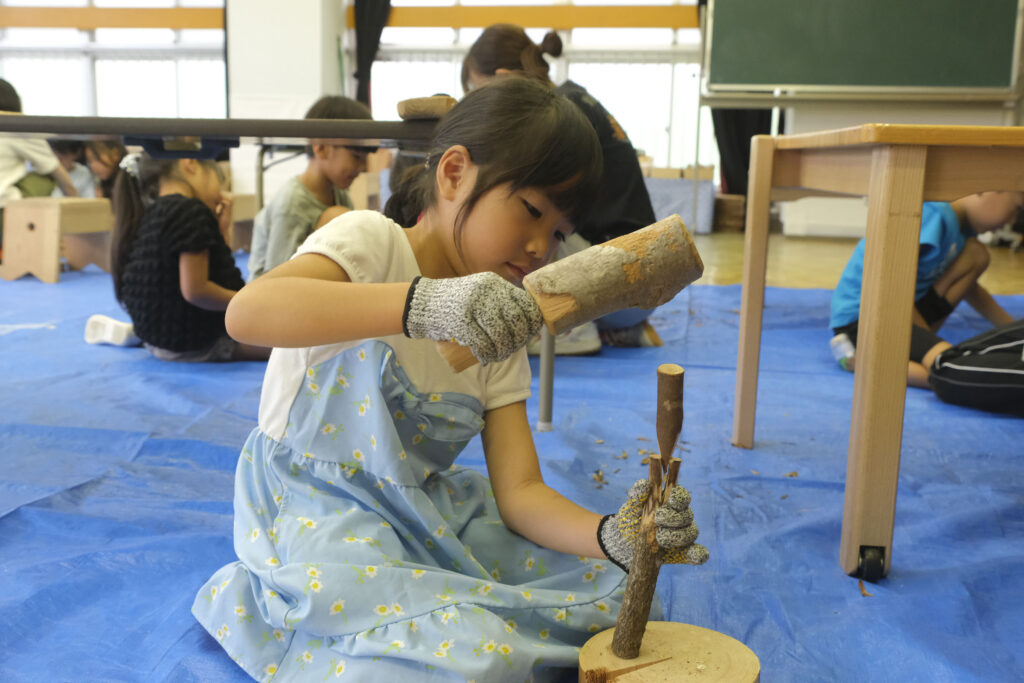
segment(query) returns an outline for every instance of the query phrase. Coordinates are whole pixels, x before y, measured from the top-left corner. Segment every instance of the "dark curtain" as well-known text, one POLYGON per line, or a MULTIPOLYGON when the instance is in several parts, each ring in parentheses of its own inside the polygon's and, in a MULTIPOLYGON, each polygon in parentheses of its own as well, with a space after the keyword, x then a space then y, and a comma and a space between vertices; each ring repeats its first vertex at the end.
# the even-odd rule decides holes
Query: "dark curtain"
POLYGON ((357 80, 357 99, 370 107, 370 80, 371 68, 379 47, 381 33, 388 20, 390 9, 390 0, 354 0, 356 43, 356 71, 354 75, 357 80))
MULTIPOLYGON (((729 109, 713 108, 712 115, 721 164, 722 188, 724 194, 747 194, 751 137, 760 134, 769 134, 771 130, 771 109, 729 109)), ((779 133, 783 133, 783 121, 780 117, 779 133)))

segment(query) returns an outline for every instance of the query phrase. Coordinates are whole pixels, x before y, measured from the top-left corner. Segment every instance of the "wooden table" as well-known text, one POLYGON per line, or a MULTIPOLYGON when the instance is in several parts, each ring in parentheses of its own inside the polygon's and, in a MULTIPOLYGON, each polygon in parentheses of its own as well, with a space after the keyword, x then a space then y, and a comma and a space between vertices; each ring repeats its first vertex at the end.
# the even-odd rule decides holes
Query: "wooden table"
POLYGON ((874 579, 887 574, 890 564, 906 384, 906 378, 922 201, 949 201, 972 193, 989 190, 1024 190, 1024 127, 945 126, 868 124, 845 129, 788 136, 756 136, 752 140, 734 418, 732 442, 749 449, 753 444, 770 200, 822 195, 865 196, 868 201, 867 232, 840 553, 840 565, 848 574, 874 579))

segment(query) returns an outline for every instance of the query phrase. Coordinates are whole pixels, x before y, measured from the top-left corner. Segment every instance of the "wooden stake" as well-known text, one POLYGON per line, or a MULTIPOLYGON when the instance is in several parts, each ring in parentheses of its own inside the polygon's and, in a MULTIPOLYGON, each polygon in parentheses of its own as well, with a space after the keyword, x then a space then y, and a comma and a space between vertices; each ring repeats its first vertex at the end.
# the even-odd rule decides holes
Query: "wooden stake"
POLYGON ((643 514, 640 526, 640 532, 635 540, 633 557, 621 608, 618 617, 611 646, 613 654, 624 659, 632 659, 638 656, 649 616, 660 565, 659 550, 656 540, 656 529, 653 512, 648 509, 643 514))
POLYGON ((665 479, 666 483, 664 493, 664 498, 667 499, 672 489, 675 487, 678 475, 681 465, 681 458, 670 458, 668 469, 665 479))
POLYGON ((661 503, 660 496, 662 485, 662 476, 664 469, 660 455, 653 454, 649 456, 649 480, 651 484, 647 507, 648 509, 653 511, 661 503))
POLYGON ((676 364, 662 364, 657 368, 658 382, 658 405, 656 426, 658 443, 664 466, 668 466, 682 427, 683 417, 683 395, 684 369, 676 364))
POLYGON ((674 485, 680 469, 681 460, 671 455, 682 428, 683 411, 682 406, 683 368, 672 363, 658 367, 657 428, 660 454, 649 456, 649 468, 650 494, 641 519, 639 533, 634 542, 634 550, 622 606, 619 613, 611 645, 613 654, 624 659, 632 659, 638 656, 646 628, 661 563, 654 514, 674 485))

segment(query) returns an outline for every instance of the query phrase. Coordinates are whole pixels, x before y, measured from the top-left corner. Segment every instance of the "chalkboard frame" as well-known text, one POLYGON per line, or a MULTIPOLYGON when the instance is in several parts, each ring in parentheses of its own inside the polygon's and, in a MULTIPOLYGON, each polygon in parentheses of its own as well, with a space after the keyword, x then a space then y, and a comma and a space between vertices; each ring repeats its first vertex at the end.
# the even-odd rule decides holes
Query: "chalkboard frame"
POLYGON ((807 96, 833 96, 841 98, 850 96, 879 95, 887 99, 903 97, 929 99, 951 97, 977 99, 1014 99, 1018 96, 1020 87, 1020 66, 1022 46, 1024 39, 1024 0, 1016 0, 1016 7, 1009 84, 994 86, 979 86, 855 85, 807 83, 750 83, 714 82, 714 66, 712 62, 716 0, 708 0, 704 33, 702 80, 702 98, 728 97, 749 93, 754 96, 794 97, 807 96))

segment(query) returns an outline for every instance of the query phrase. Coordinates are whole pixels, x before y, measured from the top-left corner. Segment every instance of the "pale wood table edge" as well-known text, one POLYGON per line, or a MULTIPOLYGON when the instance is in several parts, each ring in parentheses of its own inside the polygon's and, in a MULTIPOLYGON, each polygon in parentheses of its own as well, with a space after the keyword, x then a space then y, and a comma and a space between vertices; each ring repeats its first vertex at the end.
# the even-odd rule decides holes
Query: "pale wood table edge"
POLYGON ((842 147, 860 145, 881 145, 978 146, 1024 147, 1024 127, 996 126, 968 126, 912 124, 884 124, 871 123, 845 128, 805 133, 774 136, 775 147, 780 150, 825 147, 842 147))

